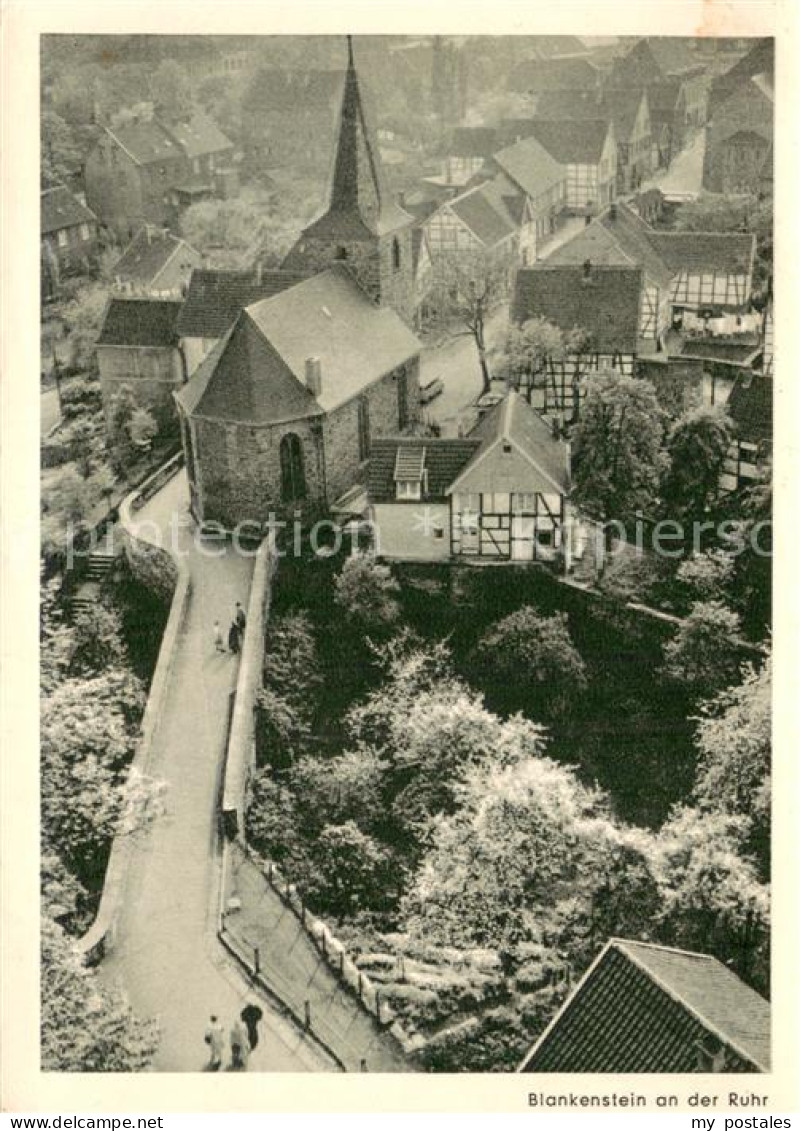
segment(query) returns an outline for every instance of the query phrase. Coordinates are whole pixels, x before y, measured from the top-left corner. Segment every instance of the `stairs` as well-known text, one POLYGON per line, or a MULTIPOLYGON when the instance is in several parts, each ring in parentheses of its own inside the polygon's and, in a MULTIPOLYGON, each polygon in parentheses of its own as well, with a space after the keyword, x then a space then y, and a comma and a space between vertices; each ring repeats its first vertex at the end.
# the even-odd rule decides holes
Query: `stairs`
POLYGON ((91 581, 102 582, 113 571, 116 555, 106 546, 94 550, 89 554, 87 562, 87 578, 91 581))

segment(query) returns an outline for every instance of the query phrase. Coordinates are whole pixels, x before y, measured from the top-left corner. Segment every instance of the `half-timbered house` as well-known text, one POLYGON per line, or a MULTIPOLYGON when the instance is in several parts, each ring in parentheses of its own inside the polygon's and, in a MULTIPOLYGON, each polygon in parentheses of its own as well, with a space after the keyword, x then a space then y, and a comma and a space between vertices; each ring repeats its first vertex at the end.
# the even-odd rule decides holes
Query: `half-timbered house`
POLYGON ((495 266, 512 265, 521 251, 527 248, 531 255, 535 253, 535 226, 528 199, 505 176, 499 175, 471 188, 453 199, 442 204, 422 222, 435 272, 438 260, 450 257, 486 256, 495 266))
POLYGON ((732 233, 664 232, 652 231, 649 236, 652 246, 670 270, 672 277, 670 297, 674 315, 684 311, 705 313, 708 318, 719 312, 746 310, 750 303, 756 247, 756 235, 745 233, 732 233))
POLYGON ((566 168, 566 209, 576 214, 590 214, 614 200, 616 193, 617 159, 616 135, 611 121, 600 120, 533 120, 530 128, 531 134, 556 161, 566 168))
POLYGON ((535 138, 527 138, 503 149, 494 155, 491 164, 510 181, 514 189, 526 197, 529 204, 529 222, 533 224, 532 239, 521 238, 521 260, 524 266, 535 257, 541 244, 556 231, 567 204, 567 173, 565 167, 555 160, 535 138))
POLYGON ((570 488, 569 447, 518 393, 512 390, 485 414, 467 437, 438 439, 407 437, 376 440, 372 448, 368 478, 369 511, 378 553, 387 558, 415 560, 455 560, 503 562, 537 562, 569 568, 572 522, 568 499, 570 488))

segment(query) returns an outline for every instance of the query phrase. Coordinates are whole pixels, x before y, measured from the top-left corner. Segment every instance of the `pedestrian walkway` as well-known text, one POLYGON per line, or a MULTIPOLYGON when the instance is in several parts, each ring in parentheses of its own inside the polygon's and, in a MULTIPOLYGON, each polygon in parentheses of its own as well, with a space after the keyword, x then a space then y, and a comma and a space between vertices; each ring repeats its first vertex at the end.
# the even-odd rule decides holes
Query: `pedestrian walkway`
MULTIPOLYGON (((246 604, 254 562, 223 543, 195 544, 188 508, 187 480, 183 472, 168 482, 136 515, 137 524, 152 524, 142 529, 167 531, 176 514, 180 520, 176 550, 189 572, 192 585, 187 614, 178 638, 149 773, 166 784, 165 811, 139 835, 131 860, 113 950, 99 968, 104 976, 122 985, 138 1015, 157 1019, 161 1039, 154 1068, 163 1071, 201 1071, 209 1058, 203 1036, 211 1013, 217 1014, 227 1031, 245 1003, 254 1000, 254 990, 226 954, 216 938, 220 854, 217 831, 217 807, 231 701, 239 659, 214 650, 211 625, 216 618, 227 627, 238 599, 246 604)), ((337 1068, 318 1046, 262 997, 261 1038, 248 1066, 249 1071, 331 1071, 337 1068)))
POLYGON ((226 915, 226 929, 244 948, 248 961, 258 947, 261 972, 267 984, 302 1018, 308 1004, 312 1028, 344 1064, 348 1071, 401 1072, 411 1070, 398 1043, 341 983, 309 937, 296 914, 287 906, 256 864, 245 856, 240 846, 231 844, 228 896, 235 896, 239 907, 226 915))

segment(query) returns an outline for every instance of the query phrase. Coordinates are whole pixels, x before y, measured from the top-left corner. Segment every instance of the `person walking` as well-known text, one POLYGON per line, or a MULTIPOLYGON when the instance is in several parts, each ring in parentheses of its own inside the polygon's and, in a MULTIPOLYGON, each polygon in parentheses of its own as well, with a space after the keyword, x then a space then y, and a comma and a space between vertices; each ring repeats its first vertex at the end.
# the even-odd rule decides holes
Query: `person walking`
POLYGON ((243 636, 246 625, 246 616, 240 602, 236 602, 236 606, 235 619, 241 633, 243 636))
POLYGON ((228 638, 228 647, 233 654, 237 654, 240 650, 240 631, 236 621, 232 621, 229 629, 228 638))
POLYGON ((246 1005, 242 1010, 240 1016, 246 1027, 249 1046, 251 1050, 255 1049, 259 1041, 258 1025, 263 1016, 263 1011, 258 1005, 251 1002, 246 1005))
POLYGON ((215 620, 213 624, 213 636, 215 648, 217 652, 225 652, 225 647, 221 627, 218 620, 215 620))
POLYGON ((242 1070, 246 1069, 250 1051, 247 1030, 240 1017, 235 1019, 230 1031, 230 1040, 232 1057, 231 1064, 232 1070, 242 1070))
POLYGON ((212 1071, 218 1071, 222 1064, 224 1041, 224 1031, 222 1026, 219 1022, 217 1016, 212 1014, 210 1017, 210 1022, 205 1034, 205 1041, 208 1046, 210 1051, 208 1068, 212 1071))

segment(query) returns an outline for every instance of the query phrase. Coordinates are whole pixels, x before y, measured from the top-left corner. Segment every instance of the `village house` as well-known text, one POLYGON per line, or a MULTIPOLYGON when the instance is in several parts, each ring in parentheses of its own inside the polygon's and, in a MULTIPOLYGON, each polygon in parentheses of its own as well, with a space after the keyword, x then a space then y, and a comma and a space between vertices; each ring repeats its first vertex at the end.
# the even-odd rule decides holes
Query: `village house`
POLYGON ((258 70, 253 76, 242 99, 242 128, 246 158, 250 164, 262 167, 290 167, 296 174, 306 172, 321 173, 324 168, 331 135, 336 127, 337 108, 341 105, 343 76, 341 71, 324 69, 286 69, 269 67, 258 70))
POLYGON ((706 145, 703 172, 703 187, 710 192, 733 194, 749 193, 760 196, 769 194, 772 177, 774 100, 773 76, 768 71, 750 77, 734 90, 727 99, 716 107, 707 128, 706 145))
POLYGON ((297 511, 307 517, 328 511, 342 495, 362 481, 373 437, 396 433, 416 423, 419 417, 419 342, 394 310, 377 305, 356 283, 346 266, 336 266, 247 307, 175 397, 179 410, 194 515, 200 521, 215 521, 230 529, 242 522, 265 523, 273 512, 297 511))
POLYGON ((266 270, 257 266, 253 269, 239 271, 202 268, 192 271, 186 296, 178 318, 177 327, 188 375, 192 375, 200 363, 233 326, 242 310, 260 300, 277 294, 305 278, 304 274, 278 270, 266 270))
POLYGON ((614 199, 616 194, 617 162, 617 143, 613 124, 606 120, 562 120, 558 121, 534 119, 531 124, 531 134, 553 159, 566 169, 566 209, 573 214, 591 214, 614 199))
POLYGON ((565 332, 580 331, 583 339, 580 350, 568 352, 563 357, 547 359, 540 371, 517 375, 517 386, 535 410, 543 414, 557 414, 569 422, 579 414, 582 381, 588 373, 611 369, 632 376, 636 357, 648 347, 640 341, 640 318, 645 299, 644 273, 641 267, 594 264, 587 260, 583 265, 553 264, 548 260, 517 273, 510 315, 513 325, 522 326, 533 319, 544 319, 565 332))
POLYGON ((158 299, 138 297, 112 297, 108 304, 96 346, 96 352, 106 423, 110 430, 113 426, 115 400, 123 388, 129 389, 137 406, 146 409, 154 416, 161 432, 176 431, 176 415, 172 394, 187 380, 177 332, 177 321, 181 306, 180 299, 158 299))
POLYGON ((199 117, 187 123, 169 125, 154 117, 140 117, 105 128, 86 160, 84 176, 87 202, 96 214, 100 223, 122 241, 131 240, 143 223, 171 226, 181 207, 221 191, 228 192, 233 146, 207 118, 199 117))
POLYGON ((466 438, 392 437, 373 441, 367 484, 370 514, 377 553, 388 559, 438 561, 542 562, 567 570, 570 563, 572 524, 569 502, 570 482, 569 448, 519 394, 511 389, 501 401, 489 409, 466 438))
MULTIPOLYGON (((718 108, 754 76, 760 74, 774 75, 774 64, 775 58, 774 41, 771 37, 747 42, 748 48, 741 57, 713 80, 709 93, 708 104, 709 118, 713 118, 718 108)), ((720 43, 727 42, 721 39, 720 43)))
POLYGON ((168 229, 146 224, 139 230, 112 269, 115 290, 123 293, 161 298, 183 297, 186 292, 192 271, 201 265, 203 256, 184 240, 170 233, 168 229))
POLYGON ((773 426, 773 379, 768 373, 742 370, 732 387, 725 406, 726 413, 735 425, 736 435, 727 455, 720 478, 720 488, 725 491, 736 491, 753 485, 760 477, 772 454, 773 426))
POLYGON ((761 1073, 770 1071, 771 1018, 770 1004, 713 956, 636 941, 611 938, 522 1061, 520 1073, 761 1073))
POLYGON ((499 272, 509 272, 518 259, 533 258, 535 254, 536 234, 535 222, 527 197, 511 182, 500 174, 471 188, 453 199, 442 204, 421 223, 430 249, 433 273, 447 271, 449 261, 454 260, 470 265, 478 256, 499 272))
POLYGON ((246 307, 201 363, 185 387, 176 394, 194 515, 200 521, 216 521, 229 529, 242 522, 264 524, 274 512, 296 511, 306 517, 326 512, 346 493, 362 484, 373 438, 412 429, 419 421, 419 342, 407 325, 414 313, 412 217, 393 202, 385 188, 376 144, 369 130, 350 42, 348 38, 348 57, 328 208, 301 235, 283 264, 287 272, 312 275, 246 307))
POLYGON ((467 184, 492 156, 498 145, 497 132, 492 126, 469 127, 464 126, 454 129, 448 139, 445 146, 446 151, 442 159, 440 177, 425 178, 425 182, 441 187, 452 188, 454 192, 464 188, 467 184))
POLYGON ((513 69, 508 80, 508 89, 513 92, 525 95, 532 100, 532 109, 535 104, 535 100, 542 92, 551 90, 581 89, 600 92, 601 73, 586 57, 562 57, 564 58, 533 59, 522 62, 513 69))
POLYGON ((562 219, 567 203, 567 169, 557 161, 533 138, 528 138, 504 148, 494 155, 490 164, 507 178, 515 189, 524 195, 528 202, 530 218, 529 222, 534 226, 533 241, 523 241, 521 260, 524 266, 537 255, 540 245, 553 235, 562 219))
POLYGON ((96 262, 98 250, 97 237, 97 220, 94 213, 63 185, 56 184, 41 190, 40 203, 40 218, 42 285, 43 296, 47 299, 56 295, 61 279, 66 276, 90 273, 96 262))

